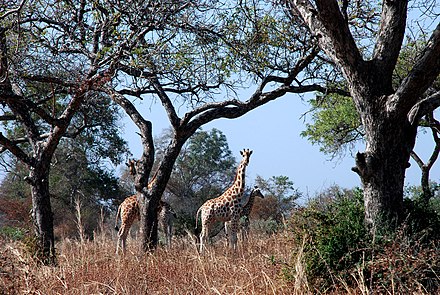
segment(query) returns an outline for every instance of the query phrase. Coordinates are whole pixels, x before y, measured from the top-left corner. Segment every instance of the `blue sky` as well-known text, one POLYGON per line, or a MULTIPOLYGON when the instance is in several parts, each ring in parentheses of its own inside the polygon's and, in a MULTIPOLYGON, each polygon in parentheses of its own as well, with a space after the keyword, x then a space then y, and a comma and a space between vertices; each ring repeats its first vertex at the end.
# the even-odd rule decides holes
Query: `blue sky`
MULTIPOLYGON (((244 148, 253 149, 253 153, 247 171, 247 179, 248 185, 252 185, 257 175, 267 178, 282 175, 287 176, 294 182, 294 186, 300 190, 306 197, 311 197, 334 184, 347 188, 352 188, 361 185, 358 175, 350 170, 354 165, 354 159, 349 153, 343 158, 330 161, 328 157, 320 152, 318 146, 314 146, 299 134, 305 129, 303 114, 309 109, 307 102, 302 100, 298 95, 289 94, 254 110, 240 118, 234 119, 219 119, 204 126, 202 130, 219 129, 226 135, 230 149, 238 161, 241 157, 239 152, 244 148)), ((138 105, 147 119, 152 120, 154 133, 156 135, 160 134, 164 128, 169 127, 168 119, 160 103, 152 104, 145 101, 138 105)), ((125 138, 129 141, 130 149, 136 158, 140 157, 141 147, 137 127, 127 119, 125 123, 125 138)), ((416 145, 416 150, 425 161, 432 151, 433 147, 432 135, 419 133, 419 137, 416 145)), ((416 163, 411 160, 411 166, 407 171, 406 184, 420 184, 420 170, 416 163)), ((440 181, 440 163, 436 163, 431 171, 431 179, 440 181)), ((245 101, 249 96, 250 91, 241 91, 240 98, 245 101)), ((357 147, 361 151, 365 150, 362 144, 357 147)))

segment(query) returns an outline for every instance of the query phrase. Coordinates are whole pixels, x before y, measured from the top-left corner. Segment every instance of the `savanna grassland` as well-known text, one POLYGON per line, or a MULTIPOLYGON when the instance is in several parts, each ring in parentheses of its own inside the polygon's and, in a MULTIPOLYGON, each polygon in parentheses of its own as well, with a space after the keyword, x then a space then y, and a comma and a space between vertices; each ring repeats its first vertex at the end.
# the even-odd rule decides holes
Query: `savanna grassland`
POLYGON ((136 229, 128 240, 128 250, 126 255, 115 255, 117 233, 106 224, 102 214, 99 228, 93 233, 94 239, 86 238, 82 220, 81 210, 77 210, 77 239, 61 238, 56 242, 57 265, 47 266, 35 260, 35 242, 24 233, 30 231, 8 226, 0 227, 0 294, 217 294, 440 294, 440 217, 436 206, 422 206, 416 201, 406 200, 407 218, 397 230, 389 231, 385 229, 378 230, 372 235, 364 226, 363 201, 361 191, 357 190, 353 193, 335 194, 330 197, 323 197, 310 201, 307 206, 295 209, 287 222, 274 227, 274 223, 254 220, 248 242, 239 241, 239 248, 235 253, 227 247, 224 236, 218 235, 203 255, 199 254, 195 237, 187 233, 175 236, 171 247, 160 246, 152 253, 140 253, 140 240, 135 237, 136 229))
POLYGON ((99 234, 93 241, 65 239, 57 243, 58 260, 56 266, 44 266, 29 257, 26 243, 2 240, 0 246, 0 294, 435 294, 432 290, 439 290, 439 281, 438 273, 440 262, 437 246, 418 248, 399 238, 375 252, 374 257, 362 257, 360 264, 338 271, 326 264, 327 269, 318 274, 306 273, 307 251, 314 243, 309 238, 295 239, 291 231, 286 230, 270 235, 252 235, 247 245, 241 245, 235 254, 227 247, 224 240, 217 240, 202 256, 198 253, 195 242, 188 237, 175 237, 171 248, 160 246, 153 254, 139 254, 139 240, 128 238, 129 250, 125 256, 115 256, 115 233, 99 234))
POLYGON ((66 239, 57 244, 59 256, 57 266, 42 266, 28 257, 25 250, 21 244, 10 242, 3 242, 1 246, 0 279, 1 294, 285 294, 304 293, 307 289, 306 282, 299 277, 288 279, 285 274, 292 270, 292 248, 288 236, 280 233, 272 236, 260 237, 253 236, 245 247, 241 247, 236 254, 232 253, 223 242, 217 242, 203 255, 198 254, 194 243, 188 238, 175 238, 172 248, 159 247, 153 254, 140 254, 136 252, 139 247, 137 240, 129 239, 129 250, 125 256, 115 256, 115 237, 101 235, 93 241, 82 242, 66 239))

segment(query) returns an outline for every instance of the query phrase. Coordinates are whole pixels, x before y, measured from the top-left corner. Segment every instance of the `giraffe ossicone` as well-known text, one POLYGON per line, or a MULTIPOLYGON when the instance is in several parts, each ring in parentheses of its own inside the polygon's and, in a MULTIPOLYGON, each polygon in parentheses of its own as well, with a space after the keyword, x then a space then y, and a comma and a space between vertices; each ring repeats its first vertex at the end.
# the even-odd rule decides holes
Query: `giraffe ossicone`
POLYGON ((240 152, 242 159, 238 167, 234 182, 223 194, 216 198, 206 201, 198 210, 196 214, 196 229, 199 214, 200 212, 202 229, 200 236, 200 251, 202 254, 209 235, 209 231, 214 223, 218 221, 225 222, 229 222, 228 226, 228 230, 230 233, 231 245, 234 251, 237 249, 237 233, 239 221, 244 205, 242 201, 245 184, 245 172, 246 168, 249 163, 249 159, 253 151, 245 148, 244 150, 240 152))

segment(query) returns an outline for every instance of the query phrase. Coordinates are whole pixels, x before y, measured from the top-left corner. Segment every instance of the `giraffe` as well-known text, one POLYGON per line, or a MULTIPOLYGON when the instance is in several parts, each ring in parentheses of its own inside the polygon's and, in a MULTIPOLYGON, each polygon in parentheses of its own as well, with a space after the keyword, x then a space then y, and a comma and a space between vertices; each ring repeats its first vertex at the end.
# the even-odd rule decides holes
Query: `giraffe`
POLYGON ((200 236, 200 252, 202 253, 204 249, 204 244, 209 236, 209 231, 212 225, 217 221, 221 221, 223 222, 230 221, 231 245, 234 251, 237 249, 237 233, 238 223, 241 215, 242 207, 242 200, 245 183, 245 171, 249 161, 252 151, 248 149, 239 152, 243 157, 238 167, 234 182, 223 194, 216 198, 206 201, 198 210, 196 214, 196 229, 197 227, 197 220, 200 212, 201 218, 202 230, 200 236))
MULTIPOLYGON (((128 197, 119 205, 115 221, 115 228, 118 232, 118 237, 116 251, 117 255, 120 247, 125 255, 126 250, 126 239, 132 224, 136 221, 140 221, 140 209, 137 194, 128 197), (118 221, 120 215, 121 221, 121 227, 118 229, 118 221)), ((158 208, 158 224, 164 232, 166 237, 167 245, 170 246, 172 237, 172 223, 173 219, 176 215, 174 211, 170 205, 164 201, 160 200, 158 208)), ((135 175, 136 173, 134 160, 129 160, 128 166, 130 175, 135 175)), ((157 170, 155 174, 152 178, 148 185, 148 189, 150 189, 156 180, 157 170)))
MULTIPOLYGON (((140 209, 137 198, 137 195, 133 195, 127 198, 119 205, 115 221, 115 228, 118 232, 118 238, 116 250, 117 255, 121 247, 123 252, 125 255, 126 247, 126 241, 129 231, 131 227, 135 221, 140 221, 140 209), (119 215, 121 220, 121 228, 118 227, 118 223, 119 215)), ((172 226, 173 220, 176 216, 176 214, 172 208, 167 202, 160 200, 158 208, 158 224, 159 226, 165 234, 167 246, 170 247, 172 238, 172 226)))
MULTIPOLYGON (((254 204, 255 198, 257 196, 263 199, 264 199, 264 195, 261 192, 258 186, 254 186, 250 194, 246 204, 242 207, 242 210, 240 216, 240 223, 242 227, 241 229, 242 241, 248 240, 247 239, 249 235, 249 227, 250 223, 249 218, 254 204), (241 222, 242 220, 243 218, 243 222, 241 222)), ((228 232, 230 225, 230 221, 229 221, 225 223, 225 229, 226 235, 228 238, 228 232)))
POLYGON ((177 216, 175 212, 168 202, 166 202, 161 200, 160 203, 160 208, 161 208, 158 212, 158 222, 159 228, 161 228, 165 235, 166 245, 171 248, 172 234, 172 228, 174 219, 178 217, 177 216))

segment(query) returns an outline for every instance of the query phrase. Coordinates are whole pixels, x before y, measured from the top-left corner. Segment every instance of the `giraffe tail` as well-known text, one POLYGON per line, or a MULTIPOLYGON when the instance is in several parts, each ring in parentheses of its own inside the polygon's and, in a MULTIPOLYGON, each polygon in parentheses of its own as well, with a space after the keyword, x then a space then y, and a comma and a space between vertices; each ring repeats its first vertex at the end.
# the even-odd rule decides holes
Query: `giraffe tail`
POLYGON ((119 231, 118 222, 118 221, 120 214, 121 208, 121 204, 120 206, 119 204, 118 209, 115 220, 115 227, 114 227, 116 231, 119 231))

